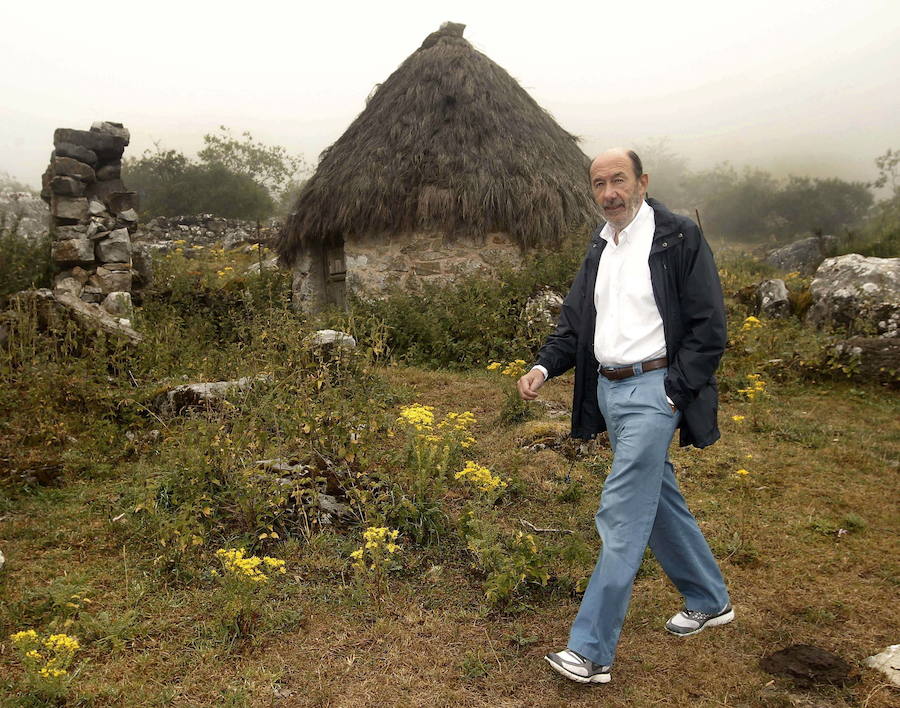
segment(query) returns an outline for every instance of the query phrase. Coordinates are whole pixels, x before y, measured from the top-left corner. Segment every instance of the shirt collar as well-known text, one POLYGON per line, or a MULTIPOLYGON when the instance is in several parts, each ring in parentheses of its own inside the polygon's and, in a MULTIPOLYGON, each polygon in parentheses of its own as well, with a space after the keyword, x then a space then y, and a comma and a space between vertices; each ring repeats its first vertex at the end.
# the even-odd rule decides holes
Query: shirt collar
MULTIPOLYGON (((648 215, 652 214, 652 209, 645 199, 643 200, 639 209, 633 220, 623 229, 619 233, 619 246, 628 240, 629 235, 645 221, 648 215)), ((609 243, 615 246, 613 239, 615 231, 611 224, 607 222, 601 232, 600 236, 609 243)))

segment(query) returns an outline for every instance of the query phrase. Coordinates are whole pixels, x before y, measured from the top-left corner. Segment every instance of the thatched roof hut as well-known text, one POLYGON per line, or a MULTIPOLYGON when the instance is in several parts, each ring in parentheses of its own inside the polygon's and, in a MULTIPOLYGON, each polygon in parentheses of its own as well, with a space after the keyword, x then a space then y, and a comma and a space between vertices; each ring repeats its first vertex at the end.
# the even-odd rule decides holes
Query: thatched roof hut
POLYGON ((336 239, 365 238, 388 234, 441 233, 446 237, 484 238, 489 233, 505 233, 521 248, 555 244, 561 235, 597 218, 587 181, 588 160, 572 135, 563 130, 505 70, 474 48, 463 36, 464 24, 447 23, 430 35, 370 97, 364 110, 334 144, 322 153, 318 169, 302 190, 277 246, 282 261, 295 267, 302 254, 336 239))

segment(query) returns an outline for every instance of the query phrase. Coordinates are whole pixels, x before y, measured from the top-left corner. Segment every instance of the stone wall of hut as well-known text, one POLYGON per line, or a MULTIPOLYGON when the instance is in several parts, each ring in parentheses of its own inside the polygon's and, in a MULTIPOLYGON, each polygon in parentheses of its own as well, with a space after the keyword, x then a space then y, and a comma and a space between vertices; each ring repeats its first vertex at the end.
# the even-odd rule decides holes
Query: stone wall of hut
MULTIPOLYGON (((394 287, 413 291, 427 283, 448 283, 460 276, 476 273, 496 273, 500 268, 521 266, 524 259, 520 246, 506 233, 491 233, 482 238, 462 237, 449 238, 439 233, 420 233, 413 234, 345 237, 343 248, 346 275, 345 286, 347 291, 361 296, 378 297, 394 287)), ((301 254, 294 266, 293 290, 295 307, 308 311, 317 311, 328 299, 326 282, 328 266, 324 261, 324 253, 311 249, 301 254)))

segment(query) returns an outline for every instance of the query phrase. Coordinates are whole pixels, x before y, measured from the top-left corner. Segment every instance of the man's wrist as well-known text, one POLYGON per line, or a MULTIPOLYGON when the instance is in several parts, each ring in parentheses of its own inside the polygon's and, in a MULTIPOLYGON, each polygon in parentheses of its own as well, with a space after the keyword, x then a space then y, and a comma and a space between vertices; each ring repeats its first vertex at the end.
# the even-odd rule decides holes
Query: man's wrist
POLYGON ((533 366, 531 370, 537 370, 541 372, 544 378, 545 383, 549 377, 549 373, 547 369, 542 365, 538 364, 533 366))

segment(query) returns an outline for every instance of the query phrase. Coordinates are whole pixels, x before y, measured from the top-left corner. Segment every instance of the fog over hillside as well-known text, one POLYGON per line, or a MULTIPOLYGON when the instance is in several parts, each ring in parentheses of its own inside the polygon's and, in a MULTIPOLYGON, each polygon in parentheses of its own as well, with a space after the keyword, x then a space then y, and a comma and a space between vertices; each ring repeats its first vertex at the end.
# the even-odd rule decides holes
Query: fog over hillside
POLYGON ((19 3, 6 10, 0 45, 4 65, 16 67, 0 74, 0 171, 37 187, 57 126, 86 128, 97 119, 121 121, 132 131, 129 155, 137 156, 156 142, 192 154, 201 147, 201 136, 222 124, 303 155, 311 162, 346 129, 363 107, 366 97, 445 19, 467 23, 466 38, 511 73, 564 128, 582 137, 588 155, 614 144, 633 144, 663 138, 697 170, 727 160, 757 166, 779 174, 802 174, 868 181, 875 177, 873 159, 890 147, 900 147, 900 93, 895 88, 900 69, 900 5, 892 1, 862 0, 850 6, 831 0, 730 4, 709 1, 622 3, 577 2, 496 4, 468 1, 323 4, 163 2, 139 6, 101 1, 89 5, 19 3))

